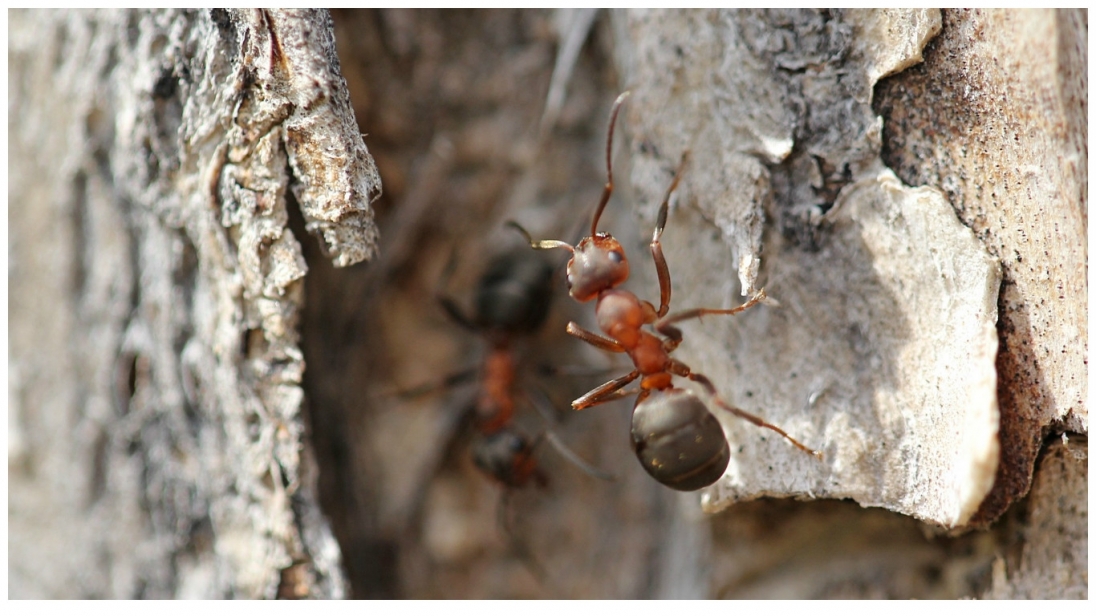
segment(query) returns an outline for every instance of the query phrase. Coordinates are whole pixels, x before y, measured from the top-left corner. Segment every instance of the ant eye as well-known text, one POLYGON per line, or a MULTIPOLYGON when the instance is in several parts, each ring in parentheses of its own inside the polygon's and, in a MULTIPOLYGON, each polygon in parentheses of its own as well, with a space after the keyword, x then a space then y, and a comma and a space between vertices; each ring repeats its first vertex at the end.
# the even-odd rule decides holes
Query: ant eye
POLYGON ((618 251, 609 251, 608 256, 611 261, 618 264, 622 262, 624 259, 623 255, 618 251))

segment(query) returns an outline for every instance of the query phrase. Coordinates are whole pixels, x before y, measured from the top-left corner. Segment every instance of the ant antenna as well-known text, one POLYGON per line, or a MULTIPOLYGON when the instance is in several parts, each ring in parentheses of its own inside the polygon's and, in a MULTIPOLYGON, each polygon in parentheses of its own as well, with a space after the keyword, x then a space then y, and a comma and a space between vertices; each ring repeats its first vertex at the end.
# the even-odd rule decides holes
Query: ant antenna
POLYGON ((590 237, 597 236, 597 226, 601 215, 610 197, 613 190, 612 171, 612 147, 614 130, 617 117, 621 106, 626 98, 630 95, 630 91, 625 91, 617 97, 613 105, 610 118, 606 150, 607 174, 607 182, 605 186, 599 203, 592 219, 591 232, 590 237))
POLYGON ((533 240, 529 232, 516 222, 512 220, 509 220, 504 224, 517 230, 529 244, 533 249, 542 250, 550 249, 559 247, 566 248, 569 252, 574 253, 574 246, 560 240, 533 240))
POLYGON ((660 241, 661 235, 665 227, 667 222, 670 197, 677 188, 679 184, 690 157, 690 150, 685 150, 682 154, 680 162, 670 185, 666 191, 658 212, 655 229, 652 238, 652 242, 656 243, 660 241))
MULTIPOLYGON (((617 97, 613 105, 610 118, 606 150, 607 181, 592 220, 590 237, 597 236, 597 227, 600 217, 610 198, 614 187, 612 177, 612 146, 616 120, 623 102, 630 95, 630 91, 625 91, 617 97)), ((557 248, 565 248, 574 255, 575 250, 574 246, 560 240, 534 240, 530 233, 515 221, 510 220, 504 224, 517 230, 533 249, 542 250, 557 248)), ((676 187, 680 172, 675 178, 674 185, 670 188, 676 187)), ((661 219, 665 224, 665 214, 660 214, 661 219)))

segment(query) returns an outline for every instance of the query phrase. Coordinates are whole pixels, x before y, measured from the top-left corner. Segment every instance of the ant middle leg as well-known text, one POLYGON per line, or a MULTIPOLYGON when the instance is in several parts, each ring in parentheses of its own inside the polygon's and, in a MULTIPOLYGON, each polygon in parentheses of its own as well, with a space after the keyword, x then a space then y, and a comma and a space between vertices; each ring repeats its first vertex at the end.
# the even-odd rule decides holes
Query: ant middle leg
POLYGON ((664 316, 653 324, 654 329, 674 342, 674 348, 682 341, 682 333, 680 329, 672 326, 673 323, 701 317, 707 315, 733 315, 744 311, 763 301, 767 296, 763 288, 750 299, 737 307, 728 309, 697 308, 683 311, 664 316))
POLYGON ((469 367, 449 374, 437 381, 423 384, 409 388, 399 388, 385 392, 385 396, 396 396, 403 399, 411 399, 450 389, 456 386, 475 381, 479 371, 479 367, 469 367))
POLYGON ((765 421, 759 417, 724 401, 709 378, 702 374, 693 372, 686 364, 676 360, 671 360, 670 372, 676 375, 684 377, 701 385, 716 404, 721 408, 740 418, 745 420, 759 427, 771 430, 781 435, 799 449, 819 459, 823 458, 821 452, 809 448, 791 436, 781 428, 765 421))
POLYGON ((572 402, 572 408, 576 410, 582 410, 614 400, 632 395, 636 391, 623 390, 623 388, 637 379, 640 375, 639 369, 607 382, 595 388, 572 402))
POLYGON ((543 430, 543 440, 547 441, 556 451, 575 466, 588 475, 604 481, 616 481, 615 476, 594 466, 569 447, 563 440, 550 426, 558 422, 554 416, 554 407, 547 393, 538 386, 535 390, 522 392, 523 397, 528 405, 535 409, 546 423, 547 427, 543 430))
POLYGON ((474 333, 480 330, 474 319, 467 316, 454 299, 444 291, 456 268, 456 251, 450 253, 445 267, 437 284, 437 289, 435 293, 435 299, 449 318, 455 323, 466 330, 474 333))

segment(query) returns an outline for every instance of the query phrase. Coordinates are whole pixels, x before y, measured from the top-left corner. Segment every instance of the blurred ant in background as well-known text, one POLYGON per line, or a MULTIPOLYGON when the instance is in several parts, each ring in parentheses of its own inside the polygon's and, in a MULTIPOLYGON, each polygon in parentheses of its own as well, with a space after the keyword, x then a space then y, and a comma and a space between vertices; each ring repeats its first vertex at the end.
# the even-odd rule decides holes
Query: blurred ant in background
MULTIPOLYGON (((499 502, 498 519, 513 551, 538 580, 545 581, 548 576, 530 548, 515 531, 510 520, 510 499, 514 490, 531 486, 542 488, 548 485, 548 478, 533 453, 544 439, 558 452, 586 474, 607 481, 615 480, 612 476, 586 462, 563 443, 550 428, 546 428, 533 440, 515 426, 514 417, 519 401, 534 407, 547 423, 555 422, 545 409, 547 394, 530 390, 529 384, 523 382, 516 345, 521 339, 532 336, 541 329, 548 316, 556 280, 556 268, 539 255, 523 249, 500 254, 491 260, 476 286, 473 308, 469 316, 449 295, 439 293, 436 300, 452 321, 486 341, 488 347, 478 365, 453 374, 438 382, 402 392, 400 396, 415 396, 476 380, 478 387, 473 404, 463 416, 472 433, 470 446, 472 461, 487 477, 504 488, 499 502)), ((448 279, 455 261, 451 258, 442 279, 448 279)))
POLYGON ((597 231, 598 221, 612 193, 612 137, 617 116, 628 92, 616 98, 610 116, 606 153, 608 178, 592 221, 590 234, 574 246, 559 240, 536 240, 516 222, 508 223, 520 232, 533 249, 565 248, 573 254, 567 265, 567 283, 570 296, 582 303, 596 298, 596 320, 606 337, 589 331, 570 321, 566 332, 598 348, 615 353, 627 353, 636 369, 590 391, 572 402, 573 409, 580 410, 638 393, 632 416, 632 440, 637 457, 648 474, 661 483, 676 490, 693 491, 712 484, 722 476, 729 464, 730 449, 720 424, 700 399, 690 392, 673 386, 672 376, 682 376, 701 385, 717 406, 756 425, 777 432, 805 453, 821 457, 780 428, 723 401, 710 380, 669 355, 683 341, 682 331, 672 324, 706 315, 739 313, 766 299, 764 288, 735 309, 698 308, 669 315, 671 288, 669 270, 659 241, 667 221, 669 198, 679 183, 687 158, 686 152, 660 205, 650 247, 659 280, 660 298, 659 308, 618 287, 628 279, 629 266, 621 244, 609 234, 597 231), (662 338, 642 329, 649 324, 662 338), (638 388, 623 389, 638 378, 638 388))
MULTIPOLYGON (((547 261, 523 250, 500 254, 491 261, 477 284, 472 316, 468 316, 450 296, 438 295, 438 301, 450 319, 465 329, 482 337, 489 346, 480 366, 453 374, 437 384, 406 391, 404 395, 416 395, 468 381, 479 374, 479 387, 472 411, 472 422, 476 433, 471 445, 473 462, 486 475, 507 488, 520 488, 533 484, 543 488, 548 480, 532 454, 542 438, 531 440, 514 425, 513 419, 517 398, 524 398, 550 421, 541 406, 518 386, 518 360, 514 348, 516 340, 533 334, 542 327, 548 315, 553 293, 555 268, 547 261)), ((593 467, 564 445, 551 430, 546 429, 543 438, 565 457, 585 472, 599 479, 612 480, 611 476, 593 467)))

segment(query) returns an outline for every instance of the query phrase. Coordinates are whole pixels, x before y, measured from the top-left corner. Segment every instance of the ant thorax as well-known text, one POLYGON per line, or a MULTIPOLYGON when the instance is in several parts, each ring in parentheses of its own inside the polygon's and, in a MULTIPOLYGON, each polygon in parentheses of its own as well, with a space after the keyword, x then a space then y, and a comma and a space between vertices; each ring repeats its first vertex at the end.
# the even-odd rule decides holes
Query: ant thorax
POLYGON ((621 289, 611 289, 603 292, 599 295, 596 311, 597 322, 600 329, 611 338, 617 341, 626 349, 638 343, 638 338, 642 326, 647 322, 641 301, 631 292, 621 289))
POLYGON ((629 277, 629 266, 622 247, 618 241, 607 233, 599 233, 595 236, 584 238, 574 249, 573 255, 567 266, 567 281, 570 295, 579 302, 585 302, 595 298, 603 291, 622 284, 629 277))
POLYGON ((648 331, 642 329, 644 325, 653 321, 656 316, 654 309, 649 303, 641 300, 631 292, 620 289, 603 291, 599 297, 596 309, 596 317, 599 326, 606 335, 615 340, 624 348, 641 374, 649 375, 667 371, 670 360, 669 355, 665 350, 662 339, 648 331))

